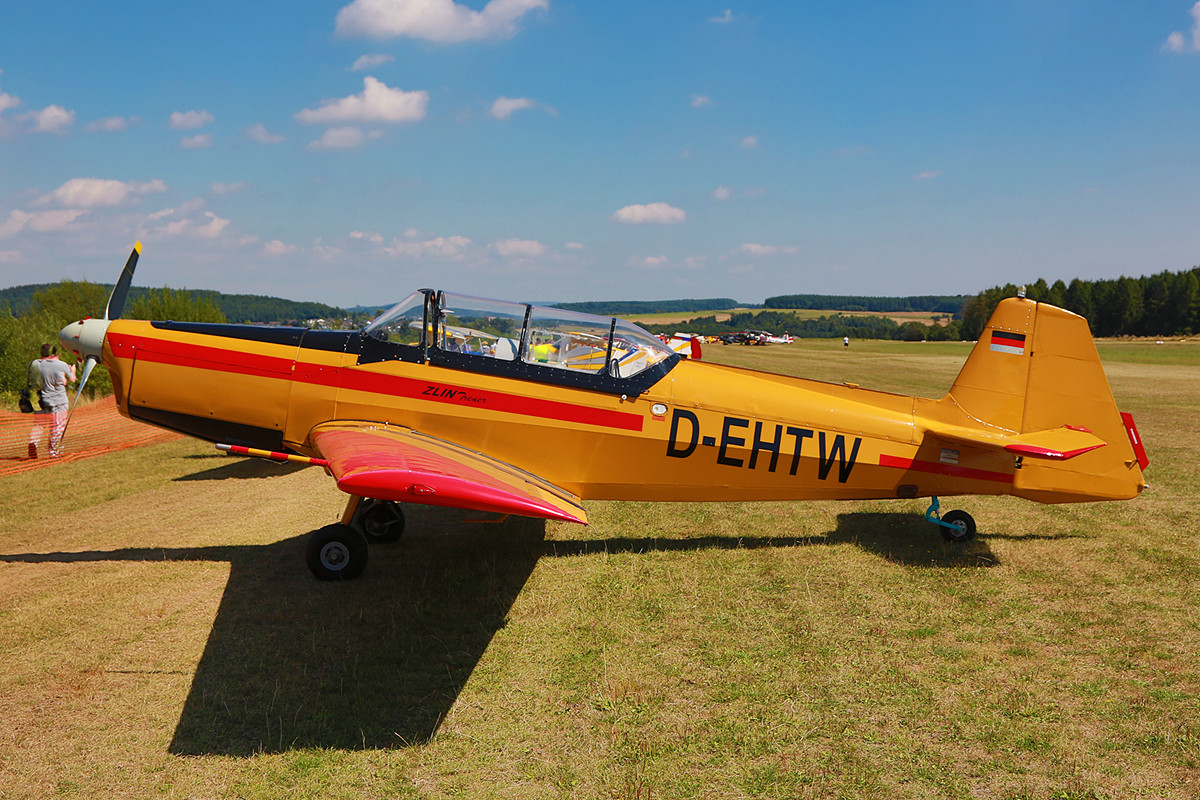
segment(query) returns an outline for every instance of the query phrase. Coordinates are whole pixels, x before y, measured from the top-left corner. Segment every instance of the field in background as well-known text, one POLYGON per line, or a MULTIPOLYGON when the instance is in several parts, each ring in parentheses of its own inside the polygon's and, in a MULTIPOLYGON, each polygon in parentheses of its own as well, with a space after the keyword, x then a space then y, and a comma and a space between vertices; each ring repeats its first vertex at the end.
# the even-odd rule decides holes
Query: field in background
MULTIPOLYGON (((943 504, 972 512, 981 536, 968 546, 949 546, 920 518, 923 502, 696 504, 589 503, 590 528, 415 508, 402 542, 375 550, 364 578, 346 585, 318 584, 302 566, 305 534, 338 518, 343 500, 320 470, 220 458, 200 442, 178 441, 0 478, 0 792, 7 797, 446 797, 783 798, 828 797, 1066 798, 1193 797, 1200 795, 1200 597, 1195 475, 1200 474, 1200 343, 1102 343, 1101 352, 1120 406, 1134 413, 1150 452, 1149 492, 1128 503, 1049 507, 1012 499, 963 498, 943 504)), ((705 347, 711 360, 927 396, 943 395, 969 350, 966 344, 806 341, 774 348, 705 347)))
MULTIPOLYGON (((624 318, 641 325, 676 324, 681 325, 698 318, 715 316, 718 322, 728 321, 733 313, 747 313, 756 314, 767 311, 793 315, 797 320, 810 319, 840 314, 848 316, 878 316, 891 319, 898 324, 914 321, 931 324, 935 316, 941 318, 947 315, 933 312, 873 312, 801 309, 762 309, 736 308, 725 310, 705 312, 666 313, 624 316, 624 318)), ((772 331, 780 334, 784 331, 772 331)))

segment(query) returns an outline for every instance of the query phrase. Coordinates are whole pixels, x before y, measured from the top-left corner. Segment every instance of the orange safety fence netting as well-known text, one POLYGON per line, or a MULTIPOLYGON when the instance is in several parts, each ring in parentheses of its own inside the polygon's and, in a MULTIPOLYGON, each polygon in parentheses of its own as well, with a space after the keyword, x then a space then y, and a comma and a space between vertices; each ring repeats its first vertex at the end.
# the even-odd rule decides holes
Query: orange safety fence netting
POLYGON ((182 437, 178 434, 127 419, 118 413, 113 396, 76 408, 62 441, 61 457, 50 459, 48 440, 52 418, 47 414, 28 414, 0 411, 0 476, 17 473, 58 463, 73 461, 123 449, 171 441, 182 437), (31 458, 31 443, 36 444, 37 459, 31 458))

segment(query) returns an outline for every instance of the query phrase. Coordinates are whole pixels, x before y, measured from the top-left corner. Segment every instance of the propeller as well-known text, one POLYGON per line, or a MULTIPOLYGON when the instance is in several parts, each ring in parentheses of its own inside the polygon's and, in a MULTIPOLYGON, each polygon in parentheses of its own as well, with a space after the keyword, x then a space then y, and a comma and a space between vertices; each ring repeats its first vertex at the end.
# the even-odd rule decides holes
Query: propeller
POLYGON ((69 324, 59 334, 60 343, 78 357, 84 357, 84 364, 77 391, 69 412, 67 422, 64 426, 63 436, 94 367, 101 361, 106 332, 111 321, 120 318, 125 306, 134 272, 141 252, 140 240, 135 245, 108 299, 103 320, 90 318, 69 324))

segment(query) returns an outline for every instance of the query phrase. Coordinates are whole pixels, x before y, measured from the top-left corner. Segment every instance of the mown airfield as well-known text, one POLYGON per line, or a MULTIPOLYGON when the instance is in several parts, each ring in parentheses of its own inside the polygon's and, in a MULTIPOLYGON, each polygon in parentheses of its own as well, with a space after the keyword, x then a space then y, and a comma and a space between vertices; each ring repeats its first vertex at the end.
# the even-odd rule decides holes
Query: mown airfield
MULTIPOLYGON (((1006 497, 945 500, 975 516, 980 534, 967 545, 950 545, 922 517, 925 501, 708 504, 588 503, 591 527, 413 507, 403 540, 374 550, 368 571, 354 583, 320 584, 302 567, 305 534, 339 518, 345 499, 319 470, 231 459, 188 439, 0 477, 0 796, 8 797, 426 797, 803 798, 807 797, 1104 798, 1200 796, 1200 537, 1194 511, 1200 462, 1200 341, 1102 341, 1098 347, 1119 406, 1135 415, 1151 459, 1148 492, 1127 503, 1045 506, 1006 497)), ((762 348, 706 346, 710 360, 930 397, 943 395, 970 350, 964 343, 808 342, 762 348)))

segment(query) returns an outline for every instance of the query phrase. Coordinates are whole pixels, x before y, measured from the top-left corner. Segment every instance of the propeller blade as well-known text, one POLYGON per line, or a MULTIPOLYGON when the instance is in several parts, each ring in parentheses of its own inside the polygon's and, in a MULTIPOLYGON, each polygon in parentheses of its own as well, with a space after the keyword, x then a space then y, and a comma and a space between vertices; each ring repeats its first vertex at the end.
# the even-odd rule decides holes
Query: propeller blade
POLYGON ((105 312, 105 319, 110 320, 119 318, 124 308, 132 279, 141 250, 141 241, 135 243, 134 247, 108 300, 105 312))
POLYGON ((96 356, 88 355, 84 363, 83 371, 75 397, 70 407, 67 419, 63 426, 63 430, 59 437, 60 447, 72 419, 83 390, 89 378, 92 371, 99 360, 96 356))
POLYGON ((94 356, 88 356, 85 361, 83 371, 75 399, 72 405, 72 412, 77 404, 81 395, 92 372, 99 360, 94 356))

